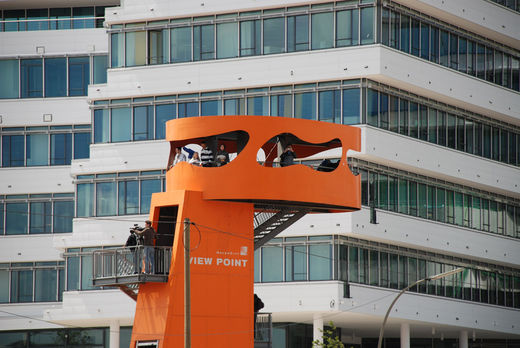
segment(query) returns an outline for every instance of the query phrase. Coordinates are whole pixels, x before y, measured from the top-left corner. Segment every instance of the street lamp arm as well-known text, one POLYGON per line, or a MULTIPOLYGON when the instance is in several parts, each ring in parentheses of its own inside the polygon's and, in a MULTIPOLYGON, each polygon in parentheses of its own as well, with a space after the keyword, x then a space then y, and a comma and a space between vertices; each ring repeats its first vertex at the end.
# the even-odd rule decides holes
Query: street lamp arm
POLYGON ((381 348, 382 346, 382 341, 385 325, 392 308, 399 298, 402 295, 411 288, 427 280, 429 280, 429 278, 425 278, 417 281, 408 286, 400 291, 399 293, 392 302, 389 307, 386 313, 380 330, 378 342, 378 346, 376 347, 381 348))

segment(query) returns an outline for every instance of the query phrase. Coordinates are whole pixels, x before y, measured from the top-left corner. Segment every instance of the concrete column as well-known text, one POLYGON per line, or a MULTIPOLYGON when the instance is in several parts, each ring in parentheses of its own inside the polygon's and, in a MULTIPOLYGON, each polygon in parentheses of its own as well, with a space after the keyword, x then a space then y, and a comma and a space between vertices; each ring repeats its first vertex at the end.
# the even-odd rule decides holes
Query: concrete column
POLYGON ((119 348, 120 342, 120 326, 119 321, 111 321, 110 323, 109 346, 111 348, 119 348))
POLYGON ((464 330, 459 332, 459 348, 468 348, 468 331, 464 331, 464 330))
POLYGON ((400 327, 400 348, 410 348, 410 325, 407 323, 402 323, 400 327))
POLYGON ((320 340, 318 341, 322 342, 323 336, 323 318, 319 315, 314 315, 313 324, 313 341, 320 340))

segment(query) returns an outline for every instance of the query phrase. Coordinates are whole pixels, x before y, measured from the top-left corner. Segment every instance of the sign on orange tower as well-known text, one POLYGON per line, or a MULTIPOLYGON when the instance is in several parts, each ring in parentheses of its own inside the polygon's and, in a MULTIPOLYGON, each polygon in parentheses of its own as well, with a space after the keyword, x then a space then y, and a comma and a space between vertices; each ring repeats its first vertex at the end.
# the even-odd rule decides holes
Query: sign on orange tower
POLYGON ((348 212, 360 209, 360 178, 350 171, 347 161, 347 150, 360 151, 360 128, 307 120, 257 116, 209 116, 173 120, 168 122, 166 138, 170 143, 171 149, 166 178, 166 192, 153 194, 150 215, 159 236, 158 244, 172 246, 172 256, 168 283, 145 283, 140 286, 133 329, 131 347, 135 347, 136 342, 159 341, 159 347, 182 347, 184 343, 184 242, 182 236, 184 218, 189 218, 193 223, 190 246, 191 292, 191 347, 253 347, 253 320, 254 250, 280 231, 267 229, 255 235, 253 220, 255 211, 276 212, 285 211, 297 216, 312 213, 348 212), (171 167, 176 148, 203 141, 216 151, 217 145, 224 144, 228 152, 238 154, 231 162, 219 167, 202 167, 183 162, 171 167), (300 159, 334 148, 341 148, 341 157, 337 166, 320 171, 302 164, 280 167, 275 166, 281 149, 291 145, 300 159), (264 151, 265 161, 259 162, 256 157, 260 149, 264 151))

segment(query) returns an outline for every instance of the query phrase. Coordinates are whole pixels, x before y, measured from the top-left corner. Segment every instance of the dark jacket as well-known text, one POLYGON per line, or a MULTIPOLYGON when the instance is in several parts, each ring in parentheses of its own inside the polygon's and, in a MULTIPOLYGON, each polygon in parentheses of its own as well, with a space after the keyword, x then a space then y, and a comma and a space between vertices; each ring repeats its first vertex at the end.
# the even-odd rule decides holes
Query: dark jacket
POLYGON ((255 294, 254 295, 254 311, 255 313, 259 311, 260 309, 264 308, 264 304, 260 298, 255 294))
POLYGON ((294 164, 294 159, 296 158, 296 154, 292 151, 289 150, 289 151, 284 152, 280 157, 280 163, 281 167, 289 166, 294 164))
POLYGON ((129 237, 128 236, 127 240, 125 244, 125 247, 135 247, 137 244, 137 235, 136 237, 135 233, 131 233, 129 237))

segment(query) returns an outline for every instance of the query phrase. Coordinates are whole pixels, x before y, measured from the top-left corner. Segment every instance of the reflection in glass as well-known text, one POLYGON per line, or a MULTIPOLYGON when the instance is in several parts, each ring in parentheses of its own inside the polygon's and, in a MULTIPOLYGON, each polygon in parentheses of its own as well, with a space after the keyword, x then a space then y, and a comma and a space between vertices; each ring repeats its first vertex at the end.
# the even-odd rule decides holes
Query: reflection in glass
POLYGON ((165 139, 165 132, 166 128, 165 123, 169 120, 176 118, 176 104, 162 104, 160 105, 156 105, 155 108, 156 119, 155 124, 156 129, 155 132, 155 139, 165 139))
POLYGON ((45 61, 45 97, 59 97, 67 95, 67 83, 66 58, 46 58, 45 61))
POLYGON ((114 182, 101 182, 96 184, 96 216, 109 216, 116 215, 116 186, 114 182))
POLYGON ((48 134, 28 134, 26 137, 26 142, 27 146, 26 150, 27 166, 35 166, 48 165, 48 153, 49 155, 48 146, 48 134))
POLYGON ((69 96, 82 96, 87 95, 88 84, 90 83, 89 57, 70 57, 69 60, 69 96))
POLYGON ((115 108, 111 109, 111 142, 122 142, 131 140, 131 109, 127 107, 123 108, 115 108))
POLYGON ((263 54, 281 53, 285 51, 285 37, 284 18, 271 18, 269 19, 264 19, 263 22, 264 25, 263 30, 263 54))
POLYGON ((191 61, 191 27, 180 27, 171 29, 171 58, 172 62, 184 62, 191 61))
POLYGON ((222 23, 217 25, 217 59, 226 58, 232 58, 238 56, 238 41, 234 39, 238 37, 238 23, 222 23))
POLYGON ((347 46, 357 45, 359 41, 358 37, 359 33, 358 26, 359 28, 359 14, 358 9, 349 10, 341 11, 336 12, 336 47, 340 47, 347 46))
POLYGON ((22 59, 20 65, 21 63, 21 97, 26 98, 43 97, 43 78, 42 63, 42 59, 22 59))

